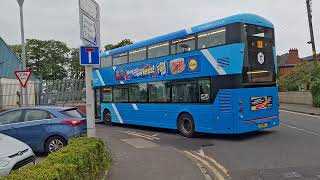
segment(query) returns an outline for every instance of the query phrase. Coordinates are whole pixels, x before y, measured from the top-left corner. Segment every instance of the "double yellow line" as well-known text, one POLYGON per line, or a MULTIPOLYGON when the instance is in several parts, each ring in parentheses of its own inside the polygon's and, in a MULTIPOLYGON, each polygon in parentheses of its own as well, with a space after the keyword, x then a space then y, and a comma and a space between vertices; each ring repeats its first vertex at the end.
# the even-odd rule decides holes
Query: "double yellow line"
POLYGON ((223 180, 227 180, 231 179, 230 175, 228 174, 228 170, 218 162, 212 158, 204 154, 203 151, 198 152, 194 151, 182 151, 182 153, 199 166, 198 164, 200 164, 200 167, 199 167, 201 171, 204 175, 206 179, 207 180, 213 179, 211 177, 208 177, 208 174, 213 174, 215 178, 214 179, 223 180), (208 172, 202 169, 204 168, 210 172, 208 172))

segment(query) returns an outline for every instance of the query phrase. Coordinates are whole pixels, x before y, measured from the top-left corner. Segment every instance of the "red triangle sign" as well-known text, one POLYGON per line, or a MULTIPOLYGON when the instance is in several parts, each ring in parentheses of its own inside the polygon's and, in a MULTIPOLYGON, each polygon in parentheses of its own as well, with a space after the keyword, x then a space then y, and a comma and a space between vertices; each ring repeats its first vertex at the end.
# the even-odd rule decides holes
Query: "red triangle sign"
POLYGON ((15 71, 16 78, 18 79, 20 83, 23 88, 26 88, 27 82, 29 81, 32 71, 30 70, 18 70, 20 71, 15 71))

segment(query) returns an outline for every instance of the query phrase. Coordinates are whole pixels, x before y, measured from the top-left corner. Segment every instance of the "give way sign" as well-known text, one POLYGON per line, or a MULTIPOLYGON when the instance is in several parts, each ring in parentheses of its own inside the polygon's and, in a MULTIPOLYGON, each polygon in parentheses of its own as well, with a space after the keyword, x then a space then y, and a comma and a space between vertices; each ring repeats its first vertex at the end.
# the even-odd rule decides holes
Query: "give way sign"
POLYGON ((18 79, 20 83, 23 88, 26 88, 27 83, 30 78, 32 71, 30 70, 17 70, 19 71, 15 71, 16 78, 18 79))

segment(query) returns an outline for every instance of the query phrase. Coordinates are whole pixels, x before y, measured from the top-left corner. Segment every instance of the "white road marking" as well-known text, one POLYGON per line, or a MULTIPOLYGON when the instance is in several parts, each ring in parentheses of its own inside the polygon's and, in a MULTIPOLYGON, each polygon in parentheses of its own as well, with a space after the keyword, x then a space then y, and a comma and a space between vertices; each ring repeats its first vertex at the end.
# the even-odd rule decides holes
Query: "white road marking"
POLYGON ((195 163, 198 167, 205 178, 207 180, 212 180, 211 176, 207 173, 206 169, 202 166, 201 165, 200 163, 195 163))
POLYGON ((228 170, 218 162, 212 158, 208 156, 205 155, 202 149, 201 148, 202 152, 196 153, 198 152, 193 152, 209 160, 210 161, 222 171, 223 171, 223 173, 227 175, 228 176, 229 176, 228 174, 228 170))
POLYGON ((281 125, 294 129, 304 132, 318 136, 320 136, 320 134, 319 133, 315 133, 315 132, 300 128, 290 125, 282 123, 280 123, 281 125))
POLYGON ((193 161, 197 161, 201 163, 207 167, 211 172, 212 170, 212 173, 214 173, 218 180, 225 180, 224 176, 215 168, 207 161, 200 156, 196 154, 194 154, 188 151, 183 151, 186 156, 193 161))
POLYGON ((280 110, 280 112, 284 112, 298 115, 306 116, 316 118, 320 118, 320 116, 313 115, 307 114, 296 112, 284 110, 280 110))
POLYGON ((141 137, 149 140, 160 140, 160 138, 153 136, 140 133, 128 131, 120 131, 120 132, 135 136, 141 137))

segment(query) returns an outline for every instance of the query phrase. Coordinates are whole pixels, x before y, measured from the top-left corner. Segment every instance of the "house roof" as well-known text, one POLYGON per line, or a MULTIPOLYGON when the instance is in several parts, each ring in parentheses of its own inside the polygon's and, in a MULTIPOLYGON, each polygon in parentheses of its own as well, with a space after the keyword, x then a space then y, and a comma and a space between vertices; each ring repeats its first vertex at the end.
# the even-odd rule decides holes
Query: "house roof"
MULTIPOLYGON (((308 56, 301 59, 304 61, 312 61, 313 59, 313 55, 312 55, 310 56, 308 56)), ((317 56, 318 60, 320 60, 320 52, 317 56)))
POLYGON ((288 63, 288 61, 289 53, 284 54, 279 56, 277 56, 277 62, 279 67, 283 67, 287 65, 288 63))

